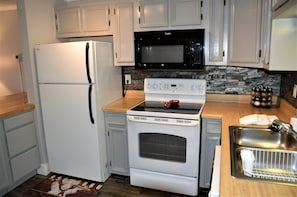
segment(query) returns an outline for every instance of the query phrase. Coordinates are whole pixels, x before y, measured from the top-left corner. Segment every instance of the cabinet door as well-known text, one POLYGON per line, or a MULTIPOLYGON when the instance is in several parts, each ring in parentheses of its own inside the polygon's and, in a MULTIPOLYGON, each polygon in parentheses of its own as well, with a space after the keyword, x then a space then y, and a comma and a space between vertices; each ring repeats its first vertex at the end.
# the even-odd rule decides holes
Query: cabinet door
POLYGON ((125 175, 129 175, 129 171, 128 150, 127 127, 126 124, 126 115, 123 113, 105 113, 105 117, 107 136, 108 152, 108 156, 110 168, 109 168, 111 173, 116 174, 125 175))
POLYGON ((270 54, 270 42, 271 38, 272 22, 272 4, 271 0, 263 0, 262 11, 262 17, 261 36, 261 48, 262 52, 261 57, 262 64, 266 65, 269 64, 270 54))
POLYGON ((114 42, 114 52, 115 62, 114 60, 115 65, 120 66, 126 65, 129 66, 134 65, 134 43, 133 22, 133 7, 132 3, 120 3, 122 4, 117 4, 115 8, 115 30, 113 38, 114 42))
POLYGON ((96 35, 110 35, 112 34, 110 26, 110 9, 108 4, 101 4, 97 5, 93 5, 83 6, 81 8, 81 17, 82 31, 85 32, 96 32, 96 35))
POLYGON ((201 184, 203 184, 204 187, 208 188, 210 187, 212 170, 214 156, 215 146, 220 144, 220 133, 219 135, 215 134, 210 134, 209 136, 208 134, 205 140, 205 146, 206 144, 205 150, 207 151, 205 155, 206 155, 205 159, 204 160, 205 163, 203 172, 201 173, 204 173, 204 183, 201 183, 200 182, 200 186, 202 186, 201 184))
POLYGON ((229 23, 230 21, 229 44, 229 62, 231 65, 235 63, 245 63, 250 65, 259 63, 261 53, 260 49, 261 37, 261 18, 262 0, 230 0, 230 16, 229 23))
POLYGON ((214 156, 215 146, 220 144, 221 134, 221 120, 219 119, 202 119, 202 132, 201 149, 200 170, 200 187, 205 188, 209 188, 210 186, 212 172, 213 160, 214 156))
POLYGON ((170 8, 171 24, 172 26, 185 25, 200 25, 201 23, 201 1, 199 0, 171 0, 170 3, 171 3, 170 8))
POLYGON ((210 0, 209 19, 209 62, 213 62, 208 64, 221 64, 226 63, 225 50, 227 43, 227 38, 225 38, 226 30, 226 24, 227 16, 226 18, 227 12, 226 7, 225 0, 210 0))
POLYGON ((5 143, 4 138, 4 134, 2 130, 3 126, 2 127, 2 122, 0 122, 0 196, 1 196, 7 192, 7 188, 9 184, 8 173, 7 175, 8 171, 9 171, 7 166, 8 160, 7 156, 6 155, 5 157, 6 153, 4 146, 5 143))
POLYGON ((139 21, 139 26, 142 27, 164 27, 169 25, 168 22, 168 0, 151 0, 149 1, 140 1, 139 12, 140 16, 139 21))
POLYGON ((56 9, 56 23, 57 37, 59 37, 64 34, 74 33, 79 32, 81 31, 80 14, 80 10, 78 7, 74 7, 72 8, 64 8, 56 9))

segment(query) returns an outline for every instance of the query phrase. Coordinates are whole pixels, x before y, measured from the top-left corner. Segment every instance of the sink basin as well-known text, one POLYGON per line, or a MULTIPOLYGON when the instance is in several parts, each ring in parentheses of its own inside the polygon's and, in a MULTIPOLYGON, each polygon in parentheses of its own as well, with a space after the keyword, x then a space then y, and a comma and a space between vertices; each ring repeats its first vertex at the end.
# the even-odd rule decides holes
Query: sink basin
POLYGON ((237 178, 267 181, 276 183, 297 185, 297 137, 289 133, 280 134, 269 129, 261 128, 257 128, 234 126, 230 126, 229 129, 230 144, 231 164, 231 175, 237 178), (246 170, 243 166, 243 162, 241 156, 241 150, 248 150, 254 157, 252 172, 246 170))

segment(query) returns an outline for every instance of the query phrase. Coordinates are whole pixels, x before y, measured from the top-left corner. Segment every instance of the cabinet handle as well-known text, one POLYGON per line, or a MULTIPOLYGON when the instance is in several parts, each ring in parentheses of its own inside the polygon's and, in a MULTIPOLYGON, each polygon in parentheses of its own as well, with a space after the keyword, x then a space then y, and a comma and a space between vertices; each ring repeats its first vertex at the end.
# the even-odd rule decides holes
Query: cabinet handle
POLYGON ((56 28, 56 31, 58 31, 58 23, 57 14, 55 12, 55 18, 56 26, 55 24, 56 28))
POLYGON ((261 55, 262 51, 260 49, 259 52, 259 58, 260 58, 262 54, 261 55))
POLYGON ((109 28, 111 26, 110 19, 109 21, 109 28))
POLYGON ((110 8, 108 8, 108 15, 110 15, 110 8))

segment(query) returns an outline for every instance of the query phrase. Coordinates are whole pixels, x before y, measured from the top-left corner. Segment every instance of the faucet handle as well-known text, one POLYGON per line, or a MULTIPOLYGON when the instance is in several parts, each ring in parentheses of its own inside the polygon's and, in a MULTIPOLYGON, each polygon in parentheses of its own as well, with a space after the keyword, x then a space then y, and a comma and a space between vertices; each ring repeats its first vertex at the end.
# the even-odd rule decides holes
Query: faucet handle
POLYGON ((273 121, 271 126, 269 127, 272 131, 277 132, 283 133, 284 132, 289 132, 293 130, 293 129, 291 125, 291 124, 284 122, 280 120, 277 119, 273 121))

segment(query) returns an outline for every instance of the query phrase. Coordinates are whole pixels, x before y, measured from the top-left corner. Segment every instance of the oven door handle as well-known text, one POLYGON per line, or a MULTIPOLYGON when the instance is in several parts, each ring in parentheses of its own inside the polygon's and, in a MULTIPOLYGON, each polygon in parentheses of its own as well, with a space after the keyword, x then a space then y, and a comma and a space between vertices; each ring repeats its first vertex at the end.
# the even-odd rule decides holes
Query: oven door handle
POLYGON ((178 119, 166 118, 152 117, 148 117, 130 116, 128 114, 127 119, 128 121, 133 122, 143 123, 158 124, 169 125, 186 126, 191 127, 200 125, 199 120, 188 120, 178 119))

